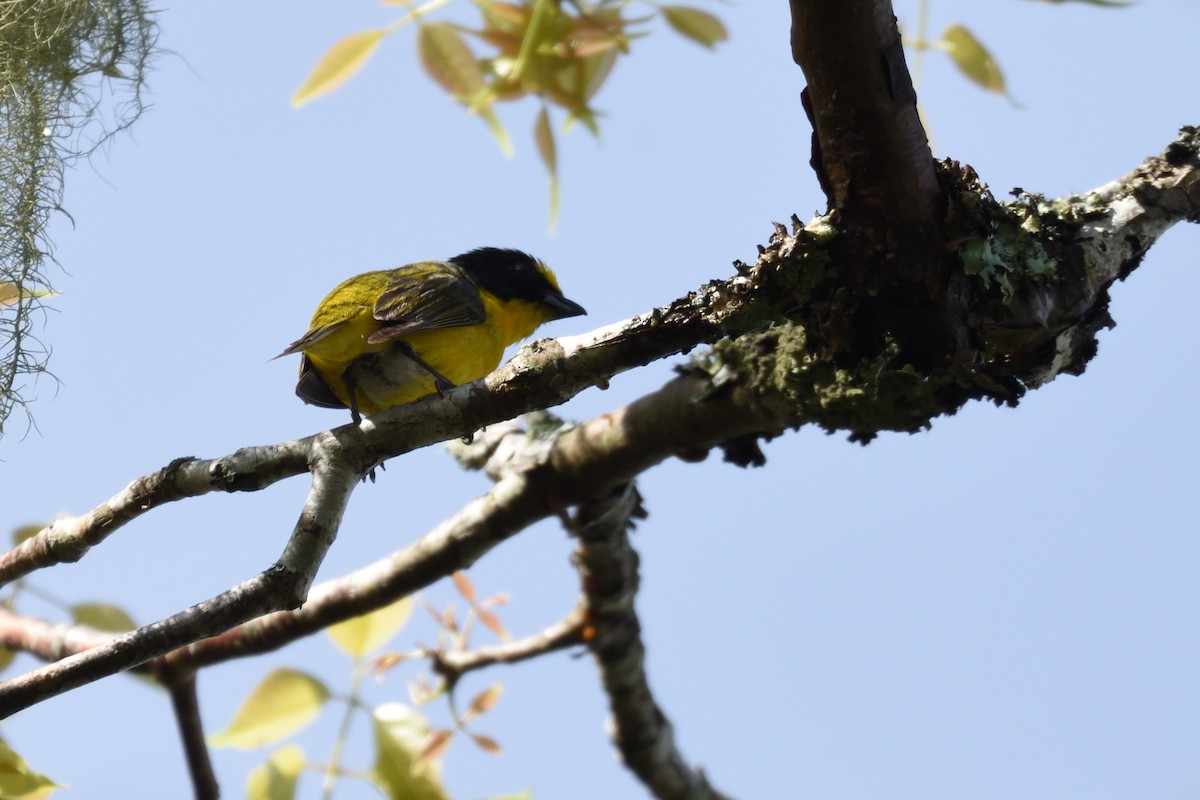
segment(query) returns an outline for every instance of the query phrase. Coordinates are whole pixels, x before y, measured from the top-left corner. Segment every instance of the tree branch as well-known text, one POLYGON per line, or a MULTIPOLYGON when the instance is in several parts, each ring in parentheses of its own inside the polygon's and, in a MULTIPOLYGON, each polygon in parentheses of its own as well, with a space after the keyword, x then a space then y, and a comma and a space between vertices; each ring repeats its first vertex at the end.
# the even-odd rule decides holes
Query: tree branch
POLYGON ((871 231, 870 238, 881 242, 885 237, 902 250, 928 253, 940 227, 942 195, 928 143, 917 113, 916 96, 905 61, 900 37, 890 0, 844 0, 834 3, 817 0, 790 0, 792 57, 807 77, 806 108, 814 128, 814 165, 828 194, 830 208, 837 208, 855 228, 871 231))
POLYGON ((638 586, 638 557, 626 535, 634 517, 644 516, 636 489, 628 483, 610 497, 581 507, 569 528, 578 541, 575 556, 581 582, 588 627, 587 641, 599 668, 612 713, 613 739, 625 764, 659 800, 720 800, 725 797, 710 785, 702 772, 688 765, 676 747, 672 727, 652 695, 644 670, 645 651, 640 636, 640 625, 633 605, 638 586))
POLYGON ((430 653, 433 669, 452 686, 467 672, 499 664, 514 664, 556 651, 584 644, 583 636, 585 616, 583 609, 577 608, 561 620, 537 634, 516 640, 469 650, 437 650, 430 653))
POLYGON ((55 661, 66 656, 107 644, 114 638, 113 634, 100 631, 84 625, 62 625, 16 613, 0 604, 0 643, 12 650, 27 652, 46 661, 55 661))
POLYGON ((247 448, 224 458, 203 461, 190 457, 180 458, 163 468, 133 481, 116 495, 81 517, 60 517, 35 535, 0 556, 0 586, 35 570, 61 563, 78 561, 92 548, 129 522, 166 503, 215 491, 253 491, 306 470, 313 437, 272 446, 247 448), (235 483, 228 476, 240 476, 235 483))
POLYGON ((78 653, 0 683, 0 719, 40 701, 114 673, 134 667, 188 643, 226 631, 233 626, 281 608, 294 608, 304 601, 323 556, 332 542, 350 493, 359 477, 333 465, 327 468, 315 467, 312 486, 303 511, 278 563, 262 573, 210 599, 164 619, 116 637, 102 645, 78 653))
POLYGON ((196 800, 218 800, 220 793, 204 734, 197 696, 195 675, 191 674, 184 678, 172 682, 169 689, 173 709, 179 730, 196 800))

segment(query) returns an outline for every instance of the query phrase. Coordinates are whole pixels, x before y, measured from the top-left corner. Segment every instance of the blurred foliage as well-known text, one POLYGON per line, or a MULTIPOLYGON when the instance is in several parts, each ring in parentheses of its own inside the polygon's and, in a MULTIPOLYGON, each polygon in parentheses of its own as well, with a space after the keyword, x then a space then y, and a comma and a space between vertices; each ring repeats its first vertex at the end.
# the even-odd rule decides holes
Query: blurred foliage
POLYGON ((0 740, 0 798, 7 800, 41 800, 51 795, 60 785, 29 768, 25 761, 4 742, 0 740))
POLYGON ((336 694, 314 675, 298 669, 282 668, 269 673, 248 695, 227 727, 209 738, 210 745, 250 749, 280 744, 308 727, 331 703, 343 705, 342 717, 330 759, 323 765, 311 761, 294 741, 273 751, 248 777, 245 794, 249 800, 293 800, 304 772, 323 774, 323 796, 330 797, 337 781, 344 778, 369 781, 381 795, 396 800, 449 800, 440 778, 440 762, 456 734, 463 734, 485 753, 498 754, 501 748, 492 738, 468 729, 468 724, 494 707, 502 691, 497 683, 475 694, 461 714, 456 707, 453 692, 444 682, 433 688, 421 679, 408 686, 410 704, 388 701, 374 707, 368 705, 361 690, 363 677, 381 678, 401 664, 427 659, 441 649, 467 650, 476 621, 503 639, 508 634, 492 610, 508 601, 503 593, 479 601, 470 579, 462 572, 453 575, 453 585, 469 607, 461 625, 453 604, 440 611, 424 606, 439 627, 439 644, 435 650, 421 648, 408 652, 377 652, 407 625, 415 603, 407 597, 325 629, 334 645, 353 660, 350 689, 345 695, 336 694), (369 716, 373 734, 374 754, 370 768, 353 770, 342 767, 342 756, 352 720, 357 713, 369 716), (445 695, 453 720, 452 727, 433 729, 428 719, 414 707, 445 695))
POLYGON ((532 98, 542 103, 533 128, 536 147, 551 182, 551 218, 556 213, 558 190, 558 161, 550 110, 554 106, 564 114, 563 130, 578 123, 598 137, 600 115, 592 103, 619 59, 630 54, 632 40, 645 36, 651 23, 660 16, 673 31, 709 49, 728 38, 725 26, 717 17, 699 8, 624 0, 575 1, 565 0, 524 0, 518 3, 473 0, 480 17, 476 26, 427 21, 425 17, 450 1, 433 0, 417 7, 405 0, 383 0, 385 5, 403 5, 409 12, 385 27, 344 36, 330 47, 291 99, 295 108, 338 88, 363 67, 385 36, 412 22, 417 28, 417 51, 420 64, 429 77, 471 113, 480 117, 488 126, 504 154, 512 155, 511 139, 497 115, 496 103, 532 98))
POLYGON ((45 232, 51 212, 60 209, 65 164, 89 152, 135 120, 142 110, 141 92, 156 33, 152 13, 142 0, 7 0, 0 4, 0 437, 14 408, 27 409, 33 383, 46 369, 49 349, 40 342, 33 326, 44 298, 54 294, 44 270, 53 253, 45 232))

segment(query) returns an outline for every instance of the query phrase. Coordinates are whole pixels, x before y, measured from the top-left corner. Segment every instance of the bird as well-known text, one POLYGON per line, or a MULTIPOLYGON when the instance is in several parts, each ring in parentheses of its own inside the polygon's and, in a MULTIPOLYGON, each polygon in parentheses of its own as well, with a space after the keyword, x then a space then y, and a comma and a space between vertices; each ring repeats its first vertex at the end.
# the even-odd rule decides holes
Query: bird
POLYGON ((533 256, 516 249, 482 247, 445 260, 422 261, 387 270, 365 272, 340 283, 318 305, 307 332, 274 357, 302 354, 295 394, 306 403, 322 407, 349 409, 353 423, 392 407, 481 378, 497 368, 507 346, 528 337, 545 322, 587 314, 583 306, 565 297, 552 270, 533 256))

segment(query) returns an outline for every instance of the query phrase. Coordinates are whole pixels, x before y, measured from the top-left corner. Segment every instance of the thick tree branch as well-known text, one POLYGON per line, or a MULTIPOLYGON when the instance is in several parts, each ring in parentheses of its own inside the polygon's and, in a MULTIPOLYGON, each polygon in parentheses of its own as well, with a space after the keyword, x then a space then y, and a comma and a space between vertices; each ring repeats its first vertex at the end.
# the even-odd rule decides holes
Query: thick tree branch
POLYGON ((725 797, 709 784, 702 771, 689 766, 675 745, 672 727, 652 695, 644 669, 645 651, 633 602, 639 585, 638 558, 629 541, 627 531, 635 517, 643 515, 636 489, 629 483, 607 498, 583 506, 569 527, 579 543, 575 552, 587 615, 587 642, 599 667, 612 714, 612 736, 624 762, 659 800, 719 800, 725 797))
POLYGON ((807 78, 806 107, 814 127, 814 165, 828 194, 830 208, 837 208, 857 231, 860 227, 881 244, 884 236, 902 251, 930 253, 939 232, 942 196, 929 146, 917 114, 916 99, 890 0, 845 0, 833 3, 822 0, 791 0, 792 23, 791 36, 793 58, 807 78))

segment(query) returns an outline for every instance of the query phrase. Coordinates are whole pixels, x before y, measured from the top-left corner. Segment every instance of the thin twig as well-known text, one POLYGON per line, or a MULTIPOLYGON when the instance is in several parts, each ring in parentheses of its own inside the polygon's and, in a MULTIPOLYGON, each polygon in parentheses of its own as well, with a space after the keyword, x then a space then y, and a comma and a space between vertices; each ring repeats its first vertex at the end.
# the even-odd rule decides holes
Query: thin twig
POLYGON ((128 523, 155 508, 167 503, 216 491, 247 491, 261 488, 277 480, 307 471, 313 436, 277 445, 243 449, 230 456, 208 460, 181 458, 154 472, 132 481, 126 488, 85 514, 74 517, 61 517, 11 550, 0 554, 0 586, 34 571, 61 563, 78 561, 93 547, 128 523))
POLYGON ((197 696, 195 675, 193 673, 172 683, 169 688, 174 713, 183 746, 196 800, 218 800, 220 792, 205 739, 197 696))
POLYGON ((445 678, 448 684, 453 685, 463 675, 471 671, 499 664, 513 664, 553 652, 584 644, 583 636, 585 615, 582 608, 577 608, 565 617, 537 634, 517 640, 468 650, 439 650, 431 653, 433 670, 445 678))

